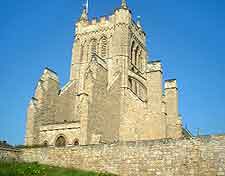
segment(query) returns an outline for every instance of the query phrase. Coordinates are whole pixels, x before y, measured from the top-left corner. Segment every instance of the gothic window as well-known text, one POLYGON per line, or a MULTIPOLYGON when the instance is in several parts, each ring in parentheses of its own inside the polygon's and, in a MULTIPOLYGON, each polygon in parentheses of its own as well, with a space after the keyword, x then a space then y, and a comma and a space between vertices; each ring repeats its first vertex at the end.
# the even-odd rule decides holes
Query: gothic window
POLYGON ((74 144, 75 146, 79 145, 79 139, 75 139, 74 142, 74 144))
POLYGON ((55 145, 58 147, 65 147, 66 146, 66 142, 65 137, 61 136, 59 136, 56 141, 55 145))
POLYGON ((80 58, 80 62, 83 62, 84 51, 82 50, 84 50, 84 46, 82 45, 81 45, 80 58))
POLYGON ((97 50, 97 40, 96 39, 92 39, 90 43, 90 48, 91 56, 95 55, 97 50))
POLYGON ((147 90, 145 86, 139 81, 136 79, 132 77, 128 77, 128 86, 133 93, 143 101, 147 100, 146 99, 146 97, 147 93, 146 95, 147 90))
POLYGON ((131 63, 134 64, 134 50, 135 42, 133 40, 131 47, 130 55, 131 59, 131 63))
POLYGON ((138 68, 141 69, 142 69, 142 51, 140 51, 138 55, 139 55, 138 58, 139 58, 138 61, 138 68))
POLYGON ((137 82, 135 80, 134 83, 134 93, 137 94, 138 90, 137 86, 137 82))
POLYGON ((139 58, 138 59, 139 53, 139 48, 138 45, 135 51, 135 56, 134 65, 137 67, 138 62, 139 58))
POLYGON ((143 56, 142 54, 140 59, 141 61, 140 69, 143 71, 144 65, 144 61, 143 56))
POLYGON ((107 56, 107 39, 105 36, 100 39, 100 44, 99 53, 102 58, 108 57, 107 56))
POLYGON ((128 78, 128 86, 131 90, 132 88, 132 79, 130 78, 128 78))

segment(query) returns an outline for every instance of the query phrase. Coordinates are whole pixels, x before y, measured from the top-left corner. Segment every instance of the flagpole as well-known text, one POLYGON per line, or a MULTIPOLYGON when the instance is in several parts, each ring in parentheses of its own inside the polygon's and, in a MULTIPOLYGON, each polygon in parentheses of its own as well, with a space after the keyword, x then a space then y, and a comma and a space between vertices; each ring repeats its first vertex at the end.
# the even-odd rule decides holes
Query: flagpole
POLYGON ((89 11, 89 0, 87 0, 86 5, 87 15, 89 11))

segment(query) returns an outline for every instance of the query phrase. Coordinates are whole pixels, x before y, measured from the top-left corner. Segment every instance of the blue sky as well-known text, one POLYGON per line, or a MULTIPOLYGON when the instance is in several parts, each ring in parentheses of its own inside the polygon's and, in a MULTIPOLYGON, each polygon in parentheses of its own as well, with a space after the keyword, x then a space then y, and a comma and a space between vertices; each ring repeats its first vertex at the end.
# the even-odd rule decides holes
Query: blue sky
MULTIPOLYGON (((128 0, 128 3, 133 13, 134 18, 139 15, 142 17, 142 24, 147 35, 147 43, 151 60, 161 60, 164 68, 164 79, 176 78, 178 80, 180 99, 179 98, 180 113, 182 114, 184 123, 195 135, 198 127, 201 134, 212 134, 225 133, 225 95, 224 91, 225 83, 225 47, 224 43, 225 39, 225 0, 185 0, 181 1, 173 0, 168 1, 162 0, 128 0)), ((0 2, 0 80, 1 84, 0 89, 0 139, 9 141, 12 144, 22 144, 24 139, 26 110, 29 101, 33 94, 37 82, 44 68, 48 66, 57 72, 63 85, 68 82, 75 22, 79 17, 81 13, 83 1, 79 0, 8 0, 0 2)), ((106 15, 111 14, 115 8, 120 6, 120 0, 90 0, 90 17, 106 15)))

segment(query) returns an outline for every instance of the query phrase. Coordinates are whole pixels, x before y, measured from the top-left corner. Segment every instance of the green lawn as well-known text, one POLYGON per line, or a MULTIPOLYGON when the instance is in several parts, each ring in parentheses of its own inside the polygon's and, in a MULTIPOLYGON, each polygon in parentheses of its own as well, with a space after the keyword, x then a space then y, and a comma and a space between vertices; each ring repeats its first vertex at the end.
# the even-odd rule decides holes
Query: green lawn
POLYGON ((42 165, 35 163, 27 164, 29 163, 25 163, 7 162, 1 162, 0 160, 0 176, 114 176, 116 175, 102 173, 88 172, 83 171, 79 170, 72 169, 68 169, 56 167, 46 166, 48 165, 42 165))

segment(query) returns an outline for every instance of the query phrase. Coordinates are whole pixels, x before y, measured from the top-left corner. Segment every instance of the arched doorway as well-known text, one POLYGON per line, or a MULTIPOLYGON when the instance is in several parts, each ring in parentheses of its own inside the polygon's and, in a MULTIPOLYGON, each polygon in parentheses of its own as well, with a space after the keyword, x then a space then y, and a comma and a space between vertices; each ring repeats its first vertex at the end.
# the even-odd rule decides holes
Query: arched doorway
POLYGON ((76 138, 74 141, 74 146, 78 146, 79 144, 79 139, 76 138))
POLYGON ((43 143, 44 148, 45 147, 48 147, 48 141, 46 139, 43 143))
POLYGON ((65 137, 61 135, 62 136, 60 136, 56 139, 55 146, 58 147, 65 147, 66 145, 66 141, 65 137))

